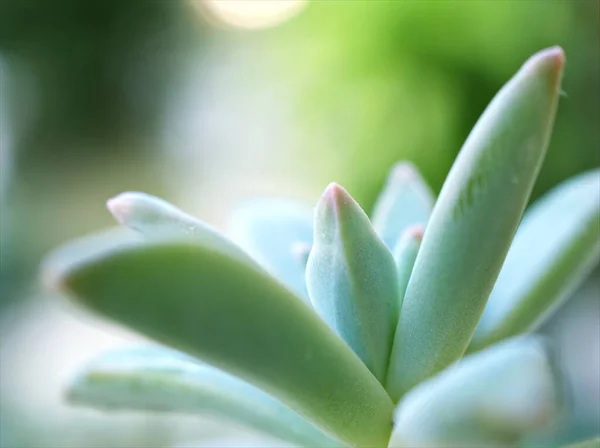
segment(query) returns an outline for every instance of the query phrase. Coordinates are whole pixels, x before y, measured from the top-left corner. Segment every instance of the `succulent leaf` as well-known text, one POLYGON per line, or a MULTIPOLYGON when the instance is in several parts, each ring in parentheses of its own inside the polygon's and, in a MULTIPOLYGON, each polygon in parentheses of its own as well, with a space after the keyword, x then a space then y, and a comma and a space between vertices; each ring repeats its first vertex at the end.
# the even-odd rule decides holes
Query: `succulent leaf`
POLYGON ((556 187, 533 205, 527 212, 519 228, 471 343, 473 349, 481 348, 502 339, 524 332, 533 330, 546 319, 583 280, 600 259, 600 170, 595 170, 572 178, 556 187))
POLYGON ((105 409, 173 412, 191 414, 211 414, 269 434, 283 440, 304 446, 341 447, 340 443, 329 438, 314 426, 266 393, 237 378, 176 351, 156 346, 141 346, 116 349, 102 354, 83 368, 75 378, 68 391, 68 398, 71 403, 105 409))
MULTIPOLYGON (((423 235, 423 228, 418 225, 407 229, 401 237, 395 248, 393 254, 397 270, 398 284, 398 300, 399 308, 401 308, 404 297, 421 243, 423 235)), ((402 365, 390 359, 388 373, 386 379, 395 378, 401 374, 402 365)))
POLYGON ((398 406, 395 415, 395 426, 389 447, 435 446, 440 448, 449 447, 513 446, 529 433, 538 429, 560 415, 562 393, 556 373, 539 339, 535 337, 518 337, 501 343, 476 354, 468 356, 455 365, 424 382, 406 394, 398 406))
POLYGON ((349 194, 340 186, 332 183, 325 191, 315 210, 314 243, 307 262, 306 277, 308 292, 315 309, 354 351, 371 371, 384 384, 391 346, 399 309, 397 276, 393 256, 374 231, 367 216, 349 194))
POLYGON ((308 300, 305 282, 305 263, 298 259, 297 248, 302 247, 311 247, 313 236, 313 208, 292 202, 275 199, 253 200, 234 211, 230 220, 229 233, 234 241, 238 244, 262 265, 268 271, 287 285, 295 292, 308 300))
POLYGON ((169 235, 182 235, 192 237, 196 234, 203 234, 217 231, 207 224, 184 212, 172 204, 164 200, 142 192, 124 192, 107 201, 107 207, 119 223, 144 235, 150 237, 169 235))
POLYGON ((405 230, 414 225, 425 227, 434 205, 435 200, 432 191, 421 176, 418 170, 409 162, 402 162, 393 167, 388 177, 386 184, 375 205, 372 216, 373 228, 388 247, 393 250, 398 240, 405 230))
POLYGON ((395 248, 393 254, 397 270, 399 290, 399 304, 401 306, 410 278, 422 240, 424 232, 424 228, 418 225, 406 229, 395 248))
POLYGON ((58 252, 47 261, 48 281, 94 311, 168 345, 197 357, 265 391, 335 438, 354 446, 384 446, 389 438, 393 406, 386 392, 360 360, 303 301, 269 275, 240 249, 218 234, 207 232, 188 239, 161 239, 103 248, 81 253, 68 248, 58 252), (70 260, 61 260, 66 253, 70 260))
POLYGON ((445 182, 428 223, 402 306, 391 359, 402 368, 402 374, 388 380, 388 390, 395 400, 418 383, 459 359, 465 352, 501 268, 545 155, 555 114, 564 59, 563 51, 557 47, 542 51, 530 58, 513 78, 497 94, 478 121, 461 150, 445 182))

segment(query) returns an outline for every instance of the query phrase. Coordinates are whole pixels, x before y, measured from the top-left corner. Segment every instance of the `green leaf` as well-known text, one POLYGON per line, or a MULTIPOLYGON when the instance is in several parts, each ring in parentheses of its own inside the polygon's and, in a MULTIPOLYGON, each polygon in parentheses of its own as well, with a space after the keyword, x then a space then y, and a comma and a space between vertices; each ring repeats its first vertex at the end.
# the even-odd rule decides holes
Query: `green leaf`
POLYGON ((217 233, 211 226, 184 212, 170 203, 164 200, 145 193, 137 192, 124 192, 107 201, 107 207, 118 222, 125 226, 137 231, 146 236, 152 237, 172 234, 192 237, 196 234, 204 234, 208 232, 217 233))
POLYGON ((286 441, 305 446, 341 447, 340 443, 329 438, 318 429, 275 399, 251 385, 213 367, 199 362, 181 353, 160 347, 143 346, 117 349, 103 354, 84 367, 74 380, 68 391, 68 399, 75 404, 113 410, 132 410, 170 412, 193 414, 212 414, 266 433, 286 441))
POLYGON ((422 240, 424 232, 423 227, 416 225, 405 230, 394 250, 393 255, 396 264, 399 290, 399 304, 401 306, 414 266, 422 240))
POLYGON ((388 390, 396 400, 415 385, 459 359, 466 350, 499 272, 525 207, 545 154, 555 114, 564 59, 563 51, 557 47, 540 52, 532 57, 496 96, 482 115, 465 143, 446 180, 427 226, 423 240, 405 296, 396 333, 392 358, 392 369, 403 373, 388 380, 388 390))
POLYGON ((435 201, 433 193, 416 168, 410 162, 403 162, 396 165, 391 171, 386 184, 375 205, 372 216, 373 228, 391 251, 395 246, 406 229, 414 225, 425 227, 431 213, 435 201))
POLYGON ((229 233, 234 241, 238 244, 262 265, 268 271, 283 282, 295 292, 308 300, 305 282, 305 265, 297 252, 297 248, 311 245, 313 237, 313 211, 311 207, 287 201, 273 199, 269 200, 265 199, 252 201, 234 211, 230 220, 229 233))
MULTIPOLYGON (((423 235, 423 228, 419 225, 408 228, 405 232, 396 246, 393 254, 397 270, 398 286, 398 306, 401 307, 412 272, 414 265, 421 243, 423 235)), ((389 364, 389 370, 387 375, 387 379, 396 378, 402 374, 402 365, 390 359, 389 364)))
POLYGON ((540 429, 560 415, 562 394, 556 373, 539 339, 534 337, 520 337, 506 341, 474 355, 466 357, 457 364, 421 384, 407 394, 399 404, 395 413, 395 426, 389 447, 410 447, 421 446, 450 447, 513 446, 530 433, 540 429))
POLYGON ((563 447, 565 448, 600 448, 600 437, 596 437, 591 439, 576 443, 563 447))
POLYGON ((303 301, 270 276, 246 254, 222 237, 208 232, 194 235, 193 239, 167 240, 159 238, 143 243, 133 243, 81 253, 68 248, 58 252, 47 261, 46 280, 93 310, 161 342, 197 357, 262 389, 334 437, 350 445, 382 446, 386 444, 391 430, 392 403, 385 391, 360 360, 303 301), (70 259, 62 259, 65 252, 70 259))
POLYGON ((352 197, 340 186, 332 183, 325 191, 315 210, 314 242, 306 267, 306 278, 309 295, 315 309, 354 351, 371 371, 384 384, 390 352, 399 310, 397 277, 393 256, 371 227, 369 219, 352 197))
POLYGON ((600 170, 595 170, 575 177, 557 186, 538 201, 528 210, 518 231, 472 341, 472 349, 478 349, 505 338, 524 332, 533 330, 541 324, 585 278, 600 259, 600 170))

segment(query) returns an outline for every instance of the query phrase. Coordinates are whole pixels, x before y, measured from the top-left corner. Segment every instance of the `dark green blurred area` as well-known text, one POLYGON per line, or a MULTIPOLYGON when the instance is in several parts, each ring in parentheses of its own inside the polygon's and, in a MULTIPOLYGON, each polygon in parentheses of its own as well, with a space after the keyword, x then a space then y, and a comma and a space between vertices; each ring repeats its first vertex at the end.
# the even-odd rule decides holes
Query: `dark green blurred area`
MULTIPOLYGON (((171 117, 173 98, 181 94, 183 80, 190 69, 208 73, 222 57, 235 73, 214 89, 203 87, 210 97, 196 99, 200 104, 225 102, 231 113, 246 109, 244 92, 263 92, 285 110, 289 126, 279 129, 260 129, 266 147, 285 146, 272 151, 279 172, 298 173, 310 191, 318 192, 333 180, 343 185, 369 210, 392 163, 409 158, 417 164, 433 188, 437 191, 468 133, 492 97, 530 55, 547 46, 562 45, 568 58, 554 136, 534 193, 534 198, 567 177, 600 165, 600 1, 449 1, 314 1, 289 21, 265 30, 232 29, 210 23, 186 2, 135 0, 119 1, 33 0, 0 0, 0 131, 2 135, 0 318, 17 299, 26 302, 36 288, 38 264, 45 253, 59 243, 113 223, 103 207, 105 199, 124 190, 141 190, 169 198, 190 183, 175 168, 190 165, 195 195, 204 191, 204 173, 215 171, 235 191, 238 173, 227 169, 214 155, 252 158, 242 140, 233 152, 224 153, 214 140, 202 140, 198 146, 212 150, 195 154, 178 150, 177 143, 186 138, 164 124, 170 121, 210 119, 207 115, 171 117)), ((585 436, 599 429, 596 415, 580 415, 563 437, 585 436)), ((244 127, 275 118, 279 111, 266 109, 244 118, 244 127)), ((593 300, 598 290, 598 270, 593 285, 577 303, 593 300)), ((35 435, 26 434, 24 446, 39 446, 35 435)), ((2 411, 2 419, 20 421, 20 415, 2 411)), ((239 129, 215 126, 223 133, 235 134, 239 129)), ((215 209, 221 200, 218 191, 212 192, 215 209)), ((61 445, 62 441, 45 440, 45 447, 61 445)), ((247 176, 263 177, 248 165, 247 176)), ((561 326, 553 321, 549 333, 561 326)), ((106 447, 116 444, 107 437, 106 447)))
POLYGON ((101 145, 104 157, 113 157, 120 151, 135 151, 153 145, 165 97, 176 80, 190 46, 202 46, 200 23, 187 15, 180 2, 126 1, 80 2, 73 0, 60 0, 51 2, 3 0, 0 5, 0 54, 7 59, 8 70, 13 62, 19 70, 15 88, 2 93, 10 95, 12 110, 19 118, 33 120, 19 146, 21 167, 73 162, 73 158, 98 157, 82 148, 101 145))

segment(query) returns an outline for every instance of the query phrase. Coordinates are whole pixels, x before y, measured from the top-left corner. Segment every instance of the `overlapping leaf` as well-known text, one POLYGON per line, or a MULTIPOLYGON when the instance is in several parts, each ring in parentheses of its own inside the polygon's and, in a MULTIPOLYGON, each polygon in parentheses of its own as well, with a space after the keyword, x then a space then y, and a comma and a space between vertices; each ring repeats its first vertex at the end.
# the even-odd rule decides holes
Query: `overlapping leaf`
POLYGON ((457 158, 445 182, 428 224, 403 303, 393 349, 391 368, 403 374, 388 378, 388 390, 395 400, 421 381, 446 367, 461 357, 466 350, 499 272, 528 199, 545 154, 555 115, 564 56, 560 48, 552 48, 534 55, 496 96, 478 121, 457 158))
POLYGON ((587 275, 600 259, 600 169, 574 177, 556 187, 537 202, 527 211, 517 233, 472 341, 473 348, 481 348, 494 342, 535 328, 546 318, 587 275))
POLYGON ((237 209, 233 214, 230 220, 229 232, 233 240, 243 248, 271 273, 285 283, 295 292, 303 297, 307 298, 305 282, 305 263, 302 258, 306 255, 301 250, 310 250, 313 237, 313 212, 311 207, 287 201, 273 199, 269 200, 264 199, 252 201, 237 209))
POLYGON ((161 342, 197 357, 262 389, 339 440, 357 446, 381 446, 386 444, 391 430, 392 403, 383 388, 360 360, 303 301, 270 276, 242 251, 211 230, 194 234, 193 239, 154 239, 146 243, 137 242, 85 252, 68 248, 55 254, 47 263, 47 280, 93 310, 161 342))
POLYGON ((417 170, 411 163, 403 162, 396 165, 391 171, 386 184, 375 205, 372 216, 373 228, 391 251, 394 249, 401 235, 411 226, 418 225, 425 227, 434 205, 434 195, 417 170))
POLYGON ((392 254, 372 229, 369 219, 352 197, 340 186, 332 184, 326 189, 315 210, 314 243, 306 268, 306 278, 309 295, 315 309, 323 318, 357 354, 376 377, 383 383, 386 375, 390 351, 399 310, 396 268, 392 254))
POLYGON ((391 448, 418 447, 492 447, 514 446, 526 435, 540 428, 559 416, 561 411, 562 393, 557 373, 538 339, 533 337, 522 337, 505 341, 480 353, 467 357, 445 371, 424 382, 408 393, 398 405, 395 415, 395 427, 390 444, 391 448))

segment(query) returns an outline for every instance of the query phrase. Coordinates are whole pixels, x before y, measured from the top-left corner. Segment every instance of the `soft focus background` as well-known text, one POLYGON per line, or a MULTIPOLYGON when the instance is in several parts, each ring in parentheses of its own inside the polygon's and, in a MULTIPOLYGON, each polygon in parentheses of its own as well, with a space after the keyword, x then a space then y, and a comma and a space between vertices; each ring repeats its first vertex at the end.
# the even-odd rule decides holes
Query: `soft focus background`
MULTIPOLYGON (((42 291, 37 278, 39 262, 47 251, 66 240, 113 224, 103 205, 106 199, 124 190, 142 190, 162 197, 222 228, 234 204, 254 195, 277 195, 314 202, 330 180, 342 184, 369 210, 391 164, 407 158, 418 164, 433 189, 438 190, 467 133, 494 94, 532 53, 557 43, 565 48, 567 63, 555 134, 534 194, 538 195, 570 175, 600 166, 600 3, 596 1, 305 1, 301 0, 235 1, 0 0, 0 223, 1 227, 0 312, 0 446, 8 448, 194 446, 194 440, 216 446, 253 445, 253 436, 211 420, 171 416, 111 415, 64 406, 60 390, 77 365, 101 350, 137 337, 90 317, 42 291), (215 441, 225 431, 230 439, 215 441)), ((543 330, 555 341, 571 391, 571 418, 551 436, 553 441, 572 440, 600 432, 600 275, 597 270, 589 281, 543 330)))

